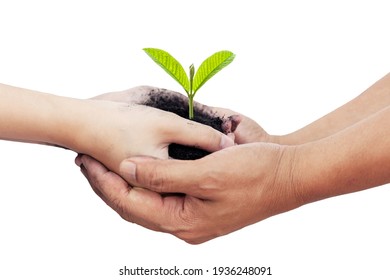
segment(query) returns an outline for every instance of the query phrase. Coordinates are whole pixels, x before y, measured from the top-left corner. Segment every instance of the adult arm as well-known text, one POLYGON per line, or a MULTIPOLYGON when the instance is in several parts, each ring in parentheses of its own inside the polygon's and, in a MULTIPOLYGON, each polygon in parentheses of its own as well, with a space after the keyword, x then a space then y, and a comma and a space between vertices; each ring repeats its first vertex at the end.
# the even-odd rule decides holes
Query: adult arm
POLYGON ((257 123, 253 120, 243 115, 228 109, 222 108, 215 108, 213 109, 221 115, 241 115, 241 121, 239 126, 235 132, 235 139, 238 144, 242 144, 256 142, 267 142, 276 143, 284 145, 295 145, 302 144, 321 139, 327 137, 340 131, 372 115, 390 105, 390 72, 371 86, 355 98, 317 120, 298 130, 286 135, 270 135, 257 123))
POLYGON ((335 134, 316 142, 309 143, 304 145, 298 146, 297 153, 299 156, 299 174, 297 174, 299 185, 299 195, 302 199, 303 203, 307 203, 333 196, 349 193, 366 189, 385 184, 390 182, 390 105, 355 124, 335 134))
POLYGON ((390 108, 389 106, 367 118, 329 137, 302 145, 282 145, 266 143, 255 143, 236 146, 214 153, 197 161, 157 160, 146 158, 134 158, 124 161, 121 166, 120 173, 132 186, 139 186, 133 188, 117 175, 110 172, 89 157, 82 157, 77 160, 79 165, 83 164, 84 173, 99 196, 125 219, 155 230, 170 233, 190 243, 197 244, 228 233, 275 215, 321 199, 366 189, 390 182, 390 108), (179 196, 175 193, 185 193, 179 196))
POLYGON ((274 137, 273 141, 282 144, 301 144, 321 139, 334 134, 367 118, 390 105, 390 73, 389 73, 371 86, 357 97, 333 111, 323 117, 304 127, 290 134, 278 137, 274 137))

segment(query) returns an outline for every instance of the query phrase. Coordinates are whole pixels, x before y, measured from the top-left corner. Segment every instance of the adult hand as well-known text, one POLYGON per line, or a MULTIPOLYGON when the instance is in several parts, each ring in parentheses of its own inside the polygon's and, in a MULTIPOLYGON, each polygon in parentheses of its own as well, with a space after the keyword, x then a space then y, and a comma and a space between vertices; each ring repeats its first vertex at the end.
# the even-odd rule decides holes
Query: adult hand
POLYGON ((234 131, 235 141, 238 144, 245 144, 249 143, 262 142, 277 143, 277 139, 273 136, 268 134, 257 122, 250 118, 242 114, 229 109, 217 107, 212 107, 212 109, 217 115, 222 116, 239 116, 240 120, 239 125, 234 131))
POLYGON ((97 194, 126 220, 154 230, 170 233, 191 244, 198 244, 231 232, 279 213, 287 211, 300 206, 301 202, 297 196, 291 171, 294 167, 294 151, 291 147, 262 143, 256 143, 231 147, 194 161, 165 160, 158 160, 142 157, 123 161, 120 168, 120 175, 133 186, 138 187, 131 187, 117 175, 110 172, 97 162, 86 156, 79 157, 76 162, 83 167, 84 173, 97 194))

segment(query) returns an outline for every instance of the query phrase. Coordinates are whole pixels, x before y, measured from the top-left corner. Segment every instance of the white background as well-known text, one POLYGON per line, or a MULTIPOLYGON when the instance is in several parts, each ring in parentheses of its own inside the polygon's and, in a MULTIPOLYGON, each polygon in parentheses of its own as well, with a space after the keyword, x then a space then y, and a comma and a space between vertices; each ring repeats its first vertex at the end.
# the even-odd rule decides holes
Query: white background
MULTIPOLYGON (((99 94, 146 84, 181 91, 181 87, 153 63, 142 50, 145 46, 166 49, 187 67, 193 62, 197 67, 202 60, 215 51, 227 49, 237 53, 235 61, 205 85, 198 94, 197 100, 206 104, 230 108, 254 118, 271 134, 289 133, 313 121, 355 97, 388 72, 390 63, 390 19, 387 1, 169 1, 0 1, 0 82, 26 88, 77 98, 86 98, 99 94)), ((198 246, 189 245, 170 235, 150 231, 124 221, 95 195, 73 162, 75 153, 51 147, 0 141, 0 279, 142 279, 118 276, 121 267, 186 267, 210 269, 215 266, 271 266, 273 275, 270 279, 390 279, 388 266, 390 247, 389 235, 390 192, 388 185, 362 192, 321 201, 275 217, 198 246)), ((173 279, 206 279, 227 277, 181 277, 173 279)), ((236 279, 259 279, 241 276, 236 279)))

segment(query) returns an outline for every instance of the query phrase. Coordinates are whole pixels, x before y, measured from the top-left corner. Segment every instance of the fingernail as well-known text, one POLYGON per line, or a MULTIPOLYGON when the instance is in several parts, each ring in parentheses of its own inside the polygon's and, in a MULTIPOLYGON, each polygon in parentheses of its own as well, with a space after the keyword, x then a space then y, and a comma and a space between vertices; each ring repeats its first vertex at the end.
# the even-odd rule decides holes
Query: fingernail
POLYGON ((234 146, 234 141, 228 136, 223 134, 221 138, 220 146, 222 150, 223 149, 229 147, 234 146))
POLYGON ((134 162, 126 160, 127 161, 122 162, 120 166, 120 171, 124 177, 134 182, 136 181, 136 165, 134 162))

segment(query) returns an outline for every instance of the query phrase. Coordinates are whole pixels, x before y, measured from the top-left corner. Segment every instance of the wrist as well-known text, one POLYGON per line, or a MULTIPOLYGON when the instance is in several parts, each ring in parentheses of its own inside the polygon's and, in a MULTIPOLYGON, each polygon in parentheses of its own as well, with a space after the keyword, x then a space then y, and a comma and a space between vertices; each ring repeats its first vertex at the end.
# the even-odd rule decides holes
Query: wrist
POLYGON ((42 139, 46 142, 73 150, 77 152, 83 151, 85 144, 85 133, 87 126, 85 119, 88 117, 90 108, 85 100, 64 97, 56 96, 50 96, 51 112, 47 118, 47 123, 48 125, 46 139, 42 139))
POLYGON ((80 100, 73 99, 11 86, 0 84, 0 123, 1 139, 16 141, 56 145, 71 148, 71 133, 79 131, 72 128, 77 122, 74 118, 74 112, 79 106, 80 100))
POLYGON ((330 184, 334 181, 332 175, 335 175, 327 168, 329 167, 325 162, 321 149, 321 143, 311 142, 311 143, 300 145, 281 145, 282 155, 276 179, 279 185, 285 188, 287 198, 284 201, 292 201, 291 209, 299 207, 312 202, 330 197, 332 195, 328 193, 330 184))
POLYGON ((286 211, 299 207, 307 203, 304 180, 304 173, 302 168, 305 168, 301 163, 302 158, 302 154, 301 147, 296 145, 279 145, 281 151, 281 155, 279 160, 279 164, 275 180, 277 183, 276 185, 280 186, 283 190, 281 193, 285 202, 290 201, 286 206, 288 208, 283 210, 286 211))
POLYGON ((57 142, 61 141, 61 145, 81 154, 87 154, 105 164, 106 167, 112 170, 118 170, 120 162, 126 157, 127 150, 122 148, 121 141, 125 127, 117 124, 123 124, 127 125, 127 122, 122 120, 128 115, 121 114, 126 112, 127 105, 122 103, 116 102, 86 99, 88 100, 72 100, 68 100, 69 110, 66 115, 66 117, 59 121, 60 130, 57 134, 57 142))
POLYGON ((343 188, 339 188, 340 178, 343 177, 343 171, 346 163, 342 163, 342 156, 333 145, 331 139, 322 139, 320 140, 311 142, 301 145, 296 146, 295 166, 296 166, 295 174, 296 178, 296 195, 300 198, 302 205, 335 196, 343 193, 343 188))

